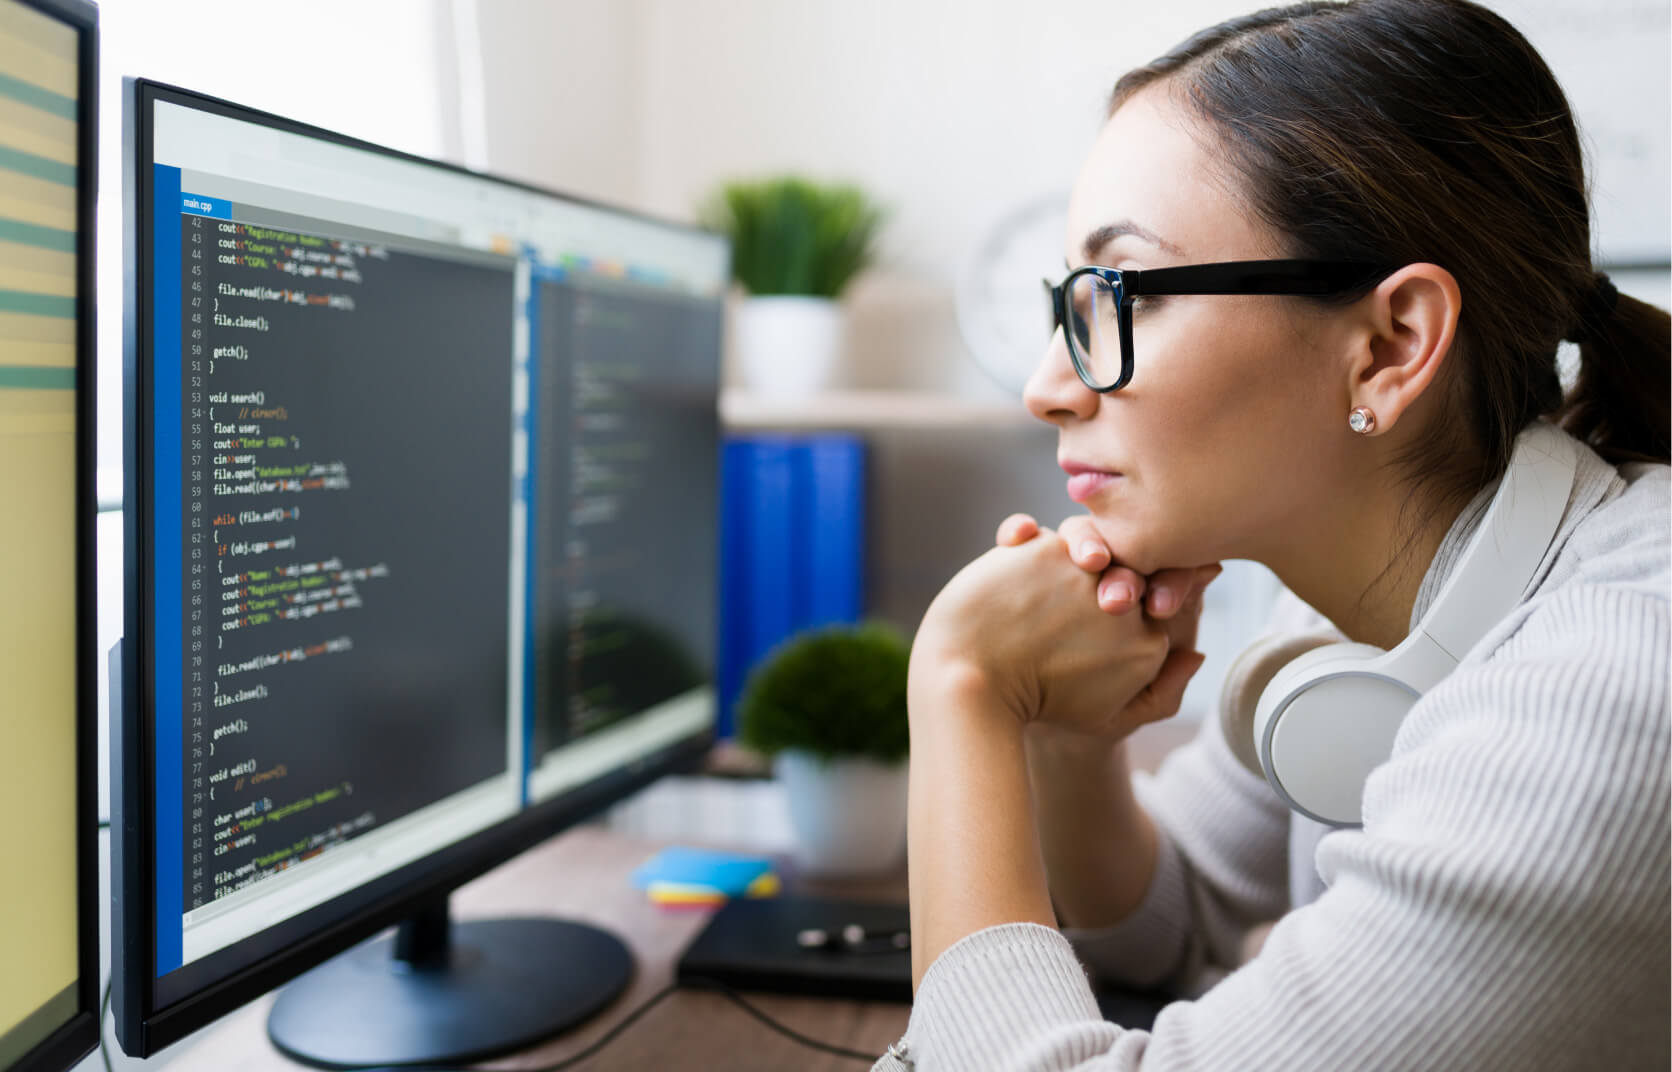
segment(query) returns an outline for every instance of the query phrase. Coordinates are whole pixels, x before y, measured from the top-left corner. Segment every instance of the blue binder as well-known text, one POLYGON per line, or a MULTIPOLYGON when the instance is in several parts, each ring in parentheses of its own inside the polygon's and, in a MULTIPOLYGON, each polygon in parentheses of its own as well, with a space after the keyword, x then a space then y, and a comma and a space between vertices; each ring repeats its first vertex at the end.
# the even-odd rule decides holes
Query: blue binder
POLYGON ((734 733, 733 706, 751 667, 778 642, 799 631, 824 624, 859 621, 863 611, 865 442, 854 435, 763 436, 730 436, 724 444, 722 469, 721 614, 718 660, 719 736, 728 737, 734 733))

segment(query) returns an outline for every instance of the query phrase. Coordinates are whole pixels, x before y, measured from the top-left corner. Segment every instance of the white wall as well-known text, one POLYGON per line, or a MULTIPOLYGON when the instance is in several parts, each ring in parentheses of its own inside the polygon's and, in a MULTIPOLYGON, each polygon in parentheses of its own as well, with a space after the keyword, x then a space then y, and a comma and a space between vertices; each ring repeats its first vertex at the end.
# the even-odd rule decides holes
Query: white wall
POLYGON ((643 120, 643 52, 638 43, 639 12, 635 4, 581 0, 466 0, 466 6, 478 6, 485 108, 480 117, 486 134, 487 163, 493 171, 584 197, 641 206, 640 128, 643 120))

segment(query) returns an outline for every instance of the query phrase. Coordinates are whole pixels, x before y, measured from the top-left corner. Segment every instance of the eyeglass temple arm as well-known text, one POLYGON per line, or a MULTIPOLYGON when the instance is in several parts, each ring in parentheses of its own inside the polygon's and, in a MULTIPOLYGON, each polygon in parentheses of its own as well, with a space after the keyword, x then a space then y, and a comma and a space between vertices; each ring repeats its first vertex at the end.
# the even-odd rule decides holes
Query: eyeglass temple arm
POLYGON ((1245 261, 1141 270, 1127 270, 1120 273, 1121 288, 1125 296, 1163 295, 1242 294, 1327 295, 1355 289, 1387 273, 1387 267, 1366 263, 1275 260, 1271 261, 1245 261))

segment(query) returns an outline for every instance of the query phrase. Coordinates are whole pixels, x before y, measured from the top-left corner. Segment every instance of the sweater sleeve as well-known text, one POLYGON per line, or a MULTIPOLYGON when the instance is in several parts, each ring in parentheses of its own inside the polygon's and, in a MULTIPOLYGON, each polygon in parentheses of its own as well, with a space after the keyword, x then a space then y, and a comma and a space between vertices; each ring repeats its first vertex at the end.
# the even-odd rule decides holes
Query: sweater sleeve
POLYGON ((1140 802, 1155 823, 1158 837, 1157 867, 1139 910, 1110 928, 1064 930, 1065 935, 1098 978, 1135 986, 1166 985, 1178 993, 1197 993, 1238 964, 1242 940, 1251 926, 1277 918, 1288 908, 1287 855, 1289 812, 1267 785, 1240 766, 1225 743, 1216 719, 1208 718, 1196 737, 1170 755, 1153 778, 1136 774, 1134 788, 1140 802))
MULTIPOLYGON (((1065 929, 1064 934, 1096 977, 1134 986, 1164 985, 1178 994, 1199 994, 1240 964, 1243 941, 1252 926, 1276 919, 1289 908, 1288 869, 1289 810, 1263 780, 1244 768, 1227 744, 1218 717, 1208 717, 1194 738, 1168 756, 1154 777, 1136 774, 1134 790, 1158 830, 1157 866, 1141 906, 1117 926, 1094 929, 1065 929)), ((1328 621, 1287 591, 1274 609, 1263 636, 1318 632, 1328 621)), ((1226 705, 1238 691, 1229 678, 1218 703, 1226 705)))
POLYGON ((878 1068, 1055 1070, 1382 1069, 1666 1068, 1672 1006, 1669 852, 1669 611, 1664 593, 1577 585, 1542 600, 1489 659, 1466 662, 1411 710, 1389 759, 1366 783, 1363 829, 1332 832, 1319 846, 1317 864, 1329 887, 1317 901, 1282 918, 1258 956, 1196 1001, 1175 1002, 1160 1013, 1151 1032, 1124 1029, 1098 1019, 1089 988, 1069 944, 1049 928, 1013 923, 971 934, 939 957, 923 978, 905 1040, 878 1068))

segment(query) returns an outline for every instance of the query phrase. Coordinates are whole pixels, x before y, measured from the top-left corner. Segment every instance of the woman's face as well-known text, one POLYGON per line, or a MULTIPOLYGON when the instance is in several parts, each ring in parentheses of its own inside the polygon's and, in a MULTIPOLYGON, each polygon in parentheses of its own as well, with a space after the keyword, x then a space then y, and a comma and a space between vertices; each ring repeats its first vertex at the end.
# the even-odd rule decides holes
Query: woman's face
MULTIPOLYGON (((1090 390, 1076 376, 1060 329, 1023 393, 1031 413, 1059 427, 1059 462, 1069 474, 1068 486, 1122 562, 1142 572, 1232 558, 1269 561, 1326 510, 1335 509, 1350 483, 1341 446, 1350 405, 1341 318, 1306 310, 1296 299, 1270 296, 1191 296, 1141 300, 1134 308, 1134 375, 1125 388, 1102 396, 1090 390)), ((1157 84, 1129 99, 1106 123, 1075 183, 1069 210, 1066 263, 1144 268, 1285 256, 1278 242, 1238 203, 1230 179, 1192 119, 1157 84)))

